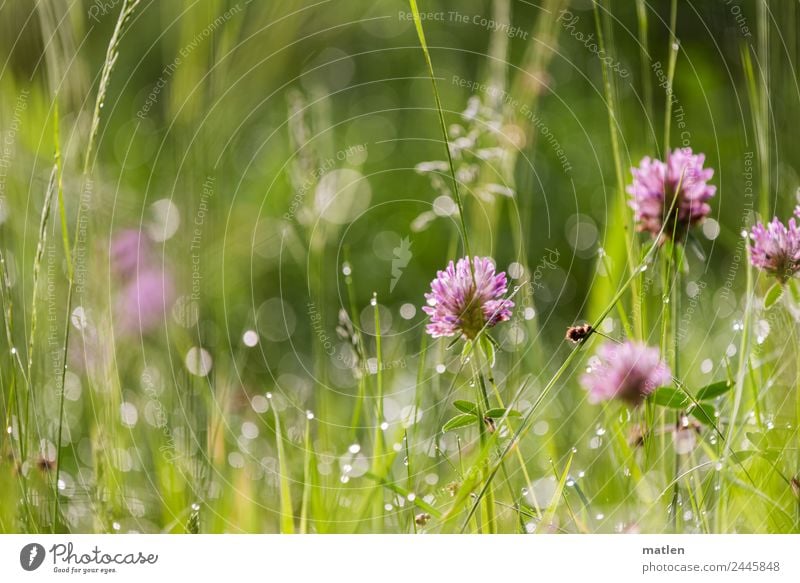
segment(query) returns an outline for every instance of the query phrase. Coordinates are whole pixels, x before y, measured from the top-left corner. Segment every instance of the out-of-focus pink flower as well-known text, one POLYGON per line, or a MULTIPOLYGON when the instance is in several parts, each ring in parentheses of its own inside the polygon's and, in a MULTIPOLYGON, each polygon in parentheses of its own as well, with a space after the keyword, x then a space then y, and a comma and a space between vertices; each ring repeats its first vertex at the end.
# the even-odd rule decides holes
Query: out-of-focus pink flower
MULTIPOLYGON (((784 283, 800 271, 800 231, 794 218, 789 219, 787 227, 776 217, 765 225, 760 222, 753 226, 750 235, 753 243, 751 249, 751 264, 762 269, 784 283)), ((800 206, 795 209, 795 216, 800 216, 800 206)))
POLYGON ((507 293, 507 280, 505 272, 495 273, 495 264, 490 257, 473 257, 471 273, 469 257, 463 257, 455 264, 451 260, 445 270, 437 272, 437 276, 431 283, 431 292, 424 294, 428 305, 421 309, 431 317, 425 330, 435 338, 461 335, 468 339, 474 339, 484 327, 489 328, 503 321, 509 320, 514 303, 503 296, 507 293))
POLYGON ((153 329, 163 322, 169 306, 173 299, 174 291, 171 277, 163 270, 151 268, 147 268, 139 272, 120 292, 117 301, 117 316, 115 320, 117 325, 125 333, 144 333, 153 329))
POLYGON ((676 149, 669 154, 666 162, 645 157, 638 168, 632 168, 633 182, 626 190, 631 196, 629 204, 634 210, 638 230, 648 232, 657 237, 664 226, 662 239, 674 237, 681 240, 691 227, 704 219, 711 211, 708 200, 714 196, 716 188, 706 182, 713 177, 713 168, 703 168, 704 154, 693 154, 691 148, 676 149))
POLYGON ((641 343, 628 341, 621 344, 608 343, 601 346, 587 373, 582 376, 581 382, 589 393, 589 401, 595 403, 612 399, 620 399, 633 406, 639 406, 646 396, 657 388, 671 383, 671 373, 669 367, 662 360, 658 349, 649 347, 641 343))
POLYGON ((140 265, 151 262, 150 243, 146 236, 141 231, 133 229, 126 229, 115 235, 111 241, 109 250, 111 267, 114 274, 118 277, 132 277, 140 265))
POLYGON ((174 286, 171 274, 155 257, 150 243, 145 234, 137 230, 129 229, 121 232, 112 239, 110 246, 110 257, 112 273, 118 286, 114 320, 117 331, 126 334, 143 334, 150 331, 163 322, 168 308, 174 298, 174 286))

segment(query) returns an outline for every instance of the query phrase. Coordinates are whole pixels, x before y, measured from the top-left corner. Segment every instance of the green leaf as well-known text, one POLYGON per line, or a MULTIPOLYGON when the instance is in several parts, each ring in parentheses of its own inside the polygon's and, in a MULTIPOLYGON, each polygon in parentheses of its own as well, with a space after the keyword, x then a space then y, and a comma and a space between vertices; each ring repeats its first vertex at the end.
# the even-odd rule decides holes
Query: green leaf
POLYGON ((716 410, 712 405, 701 403, 694 406, 688 413, 691 415, 701 423, 705 425, 714 426, 716 423, 716 410))
POLYGON ((455 408, 464 413, 476 416, 476 418, 479 414, 478 408, 475 403, 463 400, 456 400, 453 404, 455 408))
POLYGON ((442 432, 446 432, 471 425, 477 422, 478 418, 476 416, 469 414, 459 414, 447 421, 442 428, 442 432))
POLYGON ((747 432, 746 436, 749 441, 760 450, 765 450, 768 446, 768 442, 766 438, 763 433, 757 432, 747 432))
POLYGON ((796 279, 793 278, 788 281, 788 285, 791 296, 795 303, 800 303, 800 287, 798 287, 798 283, 796 279))
POLYGON ((667 386, 656 389, 650 396, 649 399, 655 404, 674 409, 685 409, 690 403, 690 401, 684 393, 674 388, 667 386))
POLYGON ((758 452, 750 450, 740 450, 742 451, 732 452, 730 455, 731 460, 735 463, 742 463, 746 460, 758 452))
POLYGON ((774 283, 767 292, 764 298, 764 305, 767 310, 774 305, 781 297, 784 290, 782 285, 778 282, 774 283))
MULTIPOLYGON (((457 336, 447 344, 446 349, 446 350, 450 350, 458 343, 461 338, 460 336, 457 336)), ((463 355, 463 351, 462 349, 462 353, 463 355)))
POLYGON ((469 360, 472 351, 473 345, 472 341, 466 340, 462 348, 461 357, 461 363, 466 364, 469 360))
POLYGON ((720 381, 718 382, 712 383, 700 389, 696 396, 696 400, 702 401, 711 400, 729 391, 733 386, 733 384, 727 381, 720 381))
POLYGON ((480 338, 481 347, 488 363, 490 368, 494 367, 496 358, 495 349, 493 344, 490 339, 486 335, 482 335, 480 338))
POLYGON ((494 419, 498 419, 506 416, 506 411, 508 417, 521 417, 522 415, 520 412, 512 409, 507 410, 502 408, 493 408, 485 412, 483 416, 494 419))

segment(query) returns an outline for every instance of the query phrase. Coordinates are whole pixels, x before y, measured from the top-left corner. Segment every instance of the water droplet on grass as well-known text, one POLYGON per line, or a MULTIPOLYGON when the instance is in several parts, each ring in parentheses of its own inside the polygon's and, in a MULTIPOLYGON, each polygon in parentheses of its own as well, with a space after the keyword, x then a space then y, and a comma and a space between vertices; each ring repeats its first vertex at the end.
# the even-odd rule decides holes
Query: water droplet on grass
POLYGON ((249 347, 253 347, 257 345, 259 338, 257 333, 253 330, 247 330, 243 335, 243 343, 249 347))

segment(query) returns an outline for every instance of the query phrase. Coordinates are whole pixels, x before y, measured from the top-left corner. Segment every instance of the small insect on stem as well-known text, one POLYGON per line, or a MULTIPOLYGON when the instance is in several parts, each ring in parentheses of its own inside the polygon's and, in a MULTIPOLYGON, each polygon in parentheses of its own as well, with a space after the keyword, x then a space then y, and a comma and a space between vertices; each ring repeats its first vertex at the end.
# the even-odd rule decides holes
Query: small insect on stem
POLYGON ((565 339, 576 344, 588 338, 593 331, 592 326, 587 323, 577 326, 572 326, 567 329, 565 339))
POLYGON ((419 526, 421 527, 426 525, 430 519, 431 515, 427 513, 420 513, 415 516, 415 523, 419 526))

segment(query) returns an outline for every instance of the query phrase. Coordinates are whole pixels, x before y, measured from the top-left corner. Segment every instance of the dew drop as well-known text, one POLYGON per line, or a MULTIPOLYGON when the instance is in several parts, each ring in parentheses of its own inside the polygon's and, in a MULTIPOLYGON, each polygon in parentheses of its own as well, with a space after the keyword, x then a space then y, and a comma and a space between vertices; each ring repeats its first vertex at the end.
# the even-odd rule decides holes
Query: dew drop
POLYGON ((253 347, 257 345, 259 338, 257 333, 253 330, 247 330, 243 335, 243 343, 249 347, 253 347))
POLYGON ((210 353, 203 348, 195 346, 190 349, 186 354, 184 361, 187 369, 192 375, 203 377, 209 374, 213 365, 213 360, 210 353))

